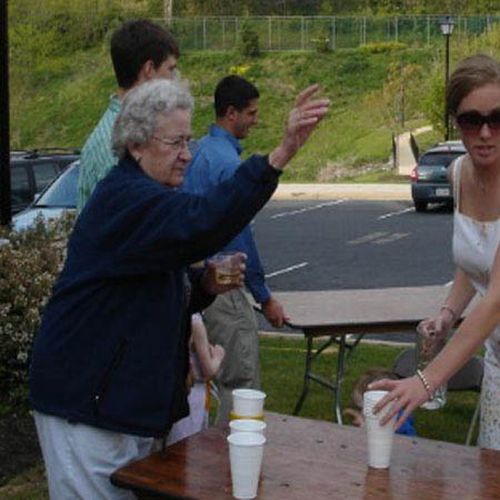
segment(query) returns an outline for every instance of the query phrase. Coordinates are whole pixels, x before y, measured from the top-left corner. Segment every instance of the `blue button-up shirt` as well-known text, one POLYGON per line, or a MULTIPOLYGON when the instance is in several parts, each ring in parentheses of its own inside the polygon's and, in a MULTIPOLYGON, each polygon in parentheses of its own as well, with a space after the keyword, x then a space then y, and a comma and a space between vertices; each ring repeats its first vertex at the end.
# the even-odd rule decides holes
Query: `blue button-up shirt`
MULTIPOLYGON (((188 168, 182 190, 196 194, 201 194, 232 176, 241 163, 240 155, 242 151, 242 147, 238 139, 225 129, 215 124, 210 126, 209 133, 200 140, 192 161, 188 168)), ((265 282, 264 272, 250 226, 248 224, 243 231, 226 246, 223 250, 241 251, 247 254, 246 272, 245 283, 257 303, 265 303, 270 297, 270 292, 265 282)))

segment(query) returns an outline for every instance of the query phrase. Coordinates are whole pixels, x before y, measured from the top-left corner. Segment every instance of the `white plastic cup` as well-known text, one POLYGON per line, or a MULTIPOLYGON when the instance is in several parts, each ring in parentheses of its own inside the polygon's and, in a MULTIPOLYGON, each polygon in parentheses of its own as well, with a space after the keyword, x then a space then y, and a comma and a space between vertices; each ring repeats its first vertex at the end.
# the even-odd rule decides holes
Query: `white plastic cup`
POLYGON ((254 432, 265 436, 266 423, 262 421, 258 420, 248 419, 236 419, 229 422, 230 430, 231 434, 238 432, 254 432))
POLYGON ((387 393, 387 391, 365 391, 363 399, 363 412, 367 436, 367 445, 368 463, 369 467, 379 469, 388 468, 390 464, 393 443, 395 416, 383 426, 379 422, 390 409, 390 403, 378 414, 373 414, 373 408, 379 400, 383 398, 387 393))
POLYGON ((262 463, 264 447, 266 440, 263 435, 253 432, 237 432, 228 436, 232 487, 232 494, 235 499, 252 499, 256 497, 257 493, 262 463))
POLYGON ((252 389, 236 389, 232 391, 233 401, 233 414, 238 417, 257 417, 261 418, 263 414, 264 402, 266 395, 264 392, 252 389))
POLYGON ((380 390, 374 390, 372 391, 365 391, 363 395, 363 413, 365 418, 370 416, 375 417, 373 413, 373 408, 384 396, 388 394, 388 391, 380 390))

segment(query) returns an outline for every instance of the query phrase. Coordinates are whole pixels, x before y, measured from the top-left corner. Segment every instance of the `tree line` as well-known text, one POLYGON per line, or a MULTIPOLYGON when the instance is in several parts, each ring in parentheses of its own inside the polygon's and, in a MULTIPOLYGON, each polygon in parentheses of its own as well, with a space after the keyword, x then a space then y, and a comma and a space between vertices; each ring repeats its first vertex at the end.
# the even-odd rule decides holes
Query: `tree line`
POLYGON ((201 15, 275 15, 279 16, 302 15, 389 15, 453 14, 458 15, 492 14, 500 11, 498 0, 442 0, 438 3, 434 0, 151 0, 150 6, 159 13, 168 2, 171 6, 172 16, 201 15))
POLYGON ((496 0, 425 0, 73 0, 69 2, 65 0, 9 0, 10 17, 15 21, 32 17, 40 14, 57 11, 60 16, 78 12, 86 13, 89 18, 94 15, 101 16, 111 13, 116 16, 124 15, 128 18, 130 13, 140 13, 147 16, 159 18, 171 15, 175 17, 198 16, 249 16, 262 15, 285 16, 301 15, 314 16, 318 15, 335 16, 362 15, 432 15, 447 14, 464 16, 496 14, 500 14, 500 3, 496 0))

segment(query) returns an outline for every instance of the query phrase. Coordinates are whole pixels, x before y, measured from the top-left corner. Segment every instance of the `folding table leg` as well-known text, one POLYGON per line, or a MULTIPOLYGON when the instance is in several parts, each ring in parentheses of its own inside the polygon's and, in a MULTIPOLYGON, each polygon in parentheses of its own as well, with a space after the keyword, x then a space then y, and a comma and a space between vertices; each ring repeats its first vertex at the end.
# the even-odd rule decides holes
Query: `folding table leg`
POLYGON ((292 415, 298 415, 309 390, 310 377, 312 361, 313 357, 312 349, 313 345, 313 338, 310 334, 307 337, 307 350, 305 360, 305 368, 303 386, 301 394, 297 402, 294 410, 292 415))
POLYGON ((336 377, 334 393, 334 410, 337 419, 337 423, 341 425, 343 424, 342 416, 341 403, 341 386, 343 381, 345 364, 346 340, 346 335, 341 335, 339 342, 339 347, 337 363, 336 372, 336 377))

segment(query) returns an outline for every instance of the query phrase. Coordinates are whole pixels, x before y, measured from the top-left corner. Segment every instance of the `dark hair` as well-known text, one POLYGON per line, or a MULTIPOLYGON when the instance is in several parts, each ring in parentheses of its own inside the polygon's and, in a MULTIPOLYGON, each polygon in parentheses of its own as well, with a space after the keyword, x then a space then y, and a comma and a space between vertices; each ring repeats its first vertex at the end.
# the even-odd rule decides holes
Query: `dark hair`
POLYGON ((113 33, 111 40, 111 56, 117 82, 120 87, 128 89, 135 84, 142 66, 150 59, 156 69, 171 55, 179 57, 180 53, 177 43, 171 33, 159 25, 147 20, 135 20, 126 22, 113 33))
POLYGON ((496 83, 500 84, 500 62, 492 57, 482 54, 478 54, 467 58, 460 62, 458 66, 452 74, 449 81, 446 93, 446 98, 448 109, 451 115, 455 116, 462 100, 470 93, 476 89, 490 83, 496 83))
POLYGON ((215 90, 214 97, 214 103, 216 115, 219 118, 224 117, 229 107, 233 106, 236 110, 240 111, 247 107, 253 99, 259 98, 259 93, 256 87, 251 83, 243 78, 236 75, 229 75, 220 80, 215 90))

